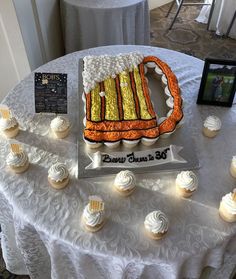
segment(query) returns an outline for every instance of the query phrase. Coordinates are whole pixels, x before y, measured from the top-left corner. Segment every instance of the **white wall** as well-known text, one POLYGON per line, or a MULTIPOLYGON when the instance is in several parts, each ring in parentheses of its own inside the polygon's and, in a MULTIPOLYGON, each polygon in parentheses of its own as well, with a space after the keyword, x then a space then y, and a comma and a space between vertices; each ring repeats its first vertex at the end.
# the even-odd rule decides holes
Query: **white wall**
POLYGON ((30 73, 30 68, 20 30, 15 11, 12 1, 6 0, 1 0, 0 3, 0 101, 2 100, 9 90, 13 87, 28 74, 30 73))
POLYGON ((59 0, 13 0, 21 30, 30 65, 32 71, 39 66, 64 54, 63 47, 61 27, 60 19, 59 0))
POLYGON ((170 2, 172 2, 172 0, 149 0, 149 6, 150 10, 151 10, 155 8, 159 7, 170 2))

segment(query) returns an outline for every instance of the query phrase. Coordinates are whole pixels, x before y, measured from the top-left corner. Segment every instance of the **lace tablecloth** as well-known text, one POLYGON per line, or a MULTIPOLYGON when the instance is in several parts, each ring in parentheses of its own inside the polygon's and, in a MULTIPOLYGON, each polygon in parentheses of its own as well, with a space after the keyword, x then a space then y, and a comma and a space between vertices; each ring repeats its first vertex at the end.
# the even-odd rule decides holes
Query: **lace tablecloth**
POLYGON ((127 45, 131 44, 138 45, 149 45, 150 39, 150 25, 148 0, 76 0, 60 0, 61 4, 61 16, 64 38, 65 49, 66 53, 70 53, 76 51, 93 47, 109 45, 127 45))
MULTIPOLYGON (((219 203, 222 196, 233 189, 235 181, 229 174, 229 167, 232 155, 236 153, 236 146, 233 139, 236 138, 236 108, 197 106, 196 102, 203 66, 203 61, 180 53, 160 48, 137 46, 113 46, 86 50, 70 54, 49 63, 36 70, 42 72, 59 72, 68 74, 68 97, 69 117, 72 123, 72 131, 69 137, 63 140, 54 140, 49 131, 50 120, 55 116, 34 115, 34 77, 33 73, 14 88, 3 101, 14 111, 22 129, 16 139, 24 145, 29 155, 31 164, 29 169, 26 173, 19 175, 14 174, 6 168, 5 158, 9 150, 8 142, 1 136, 0 161, 0 221, 3 233, 2 238, 3 255, 9 270, 18 274, 28 273, 33 278, 110 278, 114 279, 123 278, 163 278, 167 279, 187 277, 197 278, 205 266, 220 268, 226 259, 229 259, 229 266, 220 270, 226 275, 218 274, 219 278, 227 278, 232 270, 236 261, 236 224, 229 224, 221 220, 218 214, 219 203), (137 175, 138 187, 134 194, 128 198, 120 197, 114 193, 111 186, 114 176, 77 180, 77 151, 76 142, 78 130, 77 124, 78 94, 78 59, 86 55, 93 54, 114 54, 138 50, 145 55, 156 55, 169 64, 178 78, 185 102, 186 124, 194 139, 201 166, 197 172, 199 179, 199 189, 190 200, 176 196, 174 182, 177 172, 137 175), (94 234, 85 232, 80 224, 81 214, 91 194, 97 194, 103 197, 108 213, 108 221, 102 230, 94 234), (170 227, 167 236, 158 242, 147 238, 143 230, 143 222, 146 214, 155 209, 160 209, 166 213, 170 221, 170 227), (71 183, 66 189, 58 191, 48 186, 47 173, 49 166, 56 161, 67 163, 71 176, 71 183), (212 139, 205 138, 201 133, 202 121, 210 114, 214 114, 221 118, 223 125, 222 130, 216 138, 212 139)), ((213 278, 217 278, 216 271, 213 278)))

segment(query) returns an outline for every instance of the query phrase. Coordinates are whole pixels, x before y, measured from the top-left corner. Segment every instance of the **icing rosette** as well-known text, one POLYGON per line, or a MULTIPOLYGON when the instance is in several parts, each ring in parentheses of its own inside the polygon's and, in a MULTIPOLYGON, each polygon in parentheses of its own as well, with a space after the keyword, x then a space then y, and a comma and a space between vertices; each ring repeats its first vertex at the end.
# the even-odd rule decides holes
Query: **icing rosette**
MULTIPOLYGON (((102 224, 105 218, 105 212, 104 210, 93 212, 90 210, 90 206, 88 203, 84 209, 83 214, 83 218, 86 224, 87 225, 93 227, 97 226, 98 225, 102 224)), ((102 201, 101 198, 100 200, 102 201)))
POLYGON ((57 164, 52 165, 49 170, 48 173, 48 177, 53 180, 57 182, 62 181, 68 177, 69 175, 69 173, 65 164, 59 163, 55 163, 57 164))
POLYGON ((212 131, 216 131, 220 130, 221 126, 221 120, 216 116, 208 116, 204 122, 204 127, 212 131))
POLYGON ((60 131, 64 131, 69 128, 70 124, 68 119, 64 117, 60 116, 58 116, 52 120, 50 126, 52 130, 62 132, 60 131))
POLYGON ((19 167, 23 166, 28 162, 28 158, 27 154, 23 151, 19 153, 16 153, 10 152, 7 157, 6 160, 6 162, 8 166, 19 167))
POLYGON ((10 117, 9 119, 1 118, 0 121, 0 129, 4 131, 5 130, 12 128, 18 125, 18 123, 15 117, 10 117))
POLYGON ((168 229, 169 223, 168 219, 164 213, 162 211, 158 210, 150 213, 146 216, 144 223, 145 228, 149 231, 155 234, 161 233, 165 233, 168 229))
POLYGON ((177 175, 176 182, 180 188, 183 188, 187 190, 192 191, 196 190, 198 186, 198 180, 196 175, 191 171, 182 171, 177 175))
POLYGON ((125 191, 126 190, 130 190, 134 188, 136 183, 136 181, 135 176, 133 172, 128 170, 123 170, 125 171, 120 171, 116 176, 114 183, 116 187, 120 189, 125 191))
POLYGON ((233 194, 231 193, 229 193, 225 195, 222 199, 222 204, 223 202, 224 207, 230 214, 235 215, 236 215, 236 200, 233 199, 233 194))

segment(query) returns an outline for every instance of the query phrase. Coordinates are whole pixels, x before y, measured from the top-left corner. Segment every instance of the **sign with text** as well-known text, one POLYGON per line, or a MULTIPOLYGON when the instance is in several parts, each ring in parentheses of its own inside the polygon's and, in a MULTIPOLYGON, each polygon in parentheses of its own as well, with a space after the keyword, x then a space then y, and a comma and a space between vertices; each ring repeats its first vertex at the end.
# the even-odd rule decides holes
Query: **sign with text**
POLYGON ((50 113, 67 114, 67 74, 55 73, 35 73, 35 79, 34 77, 35 87, 35 112, 38 113, 44 112, 46 113, 50 113))

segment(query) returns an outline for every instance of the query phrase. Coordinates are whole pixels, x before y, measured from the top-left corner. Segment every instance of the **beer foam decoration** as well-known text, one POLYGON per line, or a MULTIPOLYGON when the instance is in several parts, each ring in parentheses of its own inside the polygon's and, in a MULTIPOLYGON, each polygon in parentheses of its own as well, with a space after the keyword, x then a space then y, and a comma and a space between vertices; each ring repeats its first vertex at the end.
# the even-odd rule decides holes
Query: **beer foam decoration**
POLYGON ((89 208, 91 212, 99 212, 104 210, 104 203, 100 197, 94 196, 90 196, 89 199, 89 208))
POLYGON ((10 143, 10 146, 11 150, 14 154, 18 154, 22 152, 22 149, 20 144, 16 143, 10 143))
POLYGON ((9 108, 5 106, 1 106, 0 108, 0 112, 3 118, 5 119, 9 119, 11 116, 11 114, 9 108))

